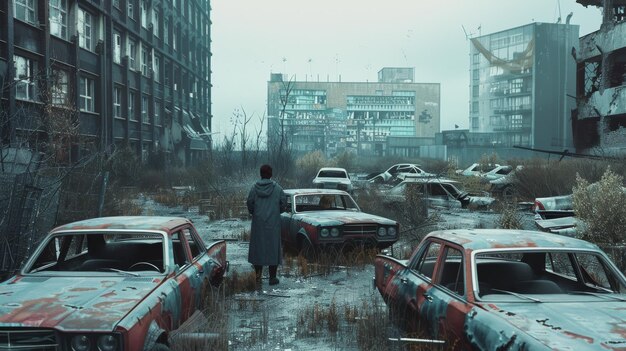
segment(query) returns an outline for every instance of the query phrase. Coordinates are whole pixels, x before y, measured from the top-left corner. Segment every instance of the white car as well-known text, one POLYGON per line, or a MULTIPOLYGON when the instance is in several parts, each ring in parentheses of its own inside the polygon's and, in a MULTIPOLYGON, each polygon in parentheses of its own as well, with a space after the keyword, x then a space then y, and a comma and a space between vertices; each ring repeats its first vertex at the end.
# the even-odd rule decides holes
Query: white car
POLYGON ((395 178, 402 180, 406 178, 433 177, 436 175, 422 170, 419 165, 413 164, 406 164, 396 164, 392 166, 385 171, 369 179, 370 182, 375 183, 387 182, 395 178))
POLYGON ((321 189, 336 189, 343 190, 349 192, 353 192, 353 185, 347 171, 343 168, 323 167, 318 171, 317 175, 313 180, 313 187, 321 189))
POLYGON ((485 164, 475 163, 463 170, 457 170, 456 173, 460 175, 467 176, 479 176, 486 173, 491 171, 500 166, 499 164, 485 164))
POLYGON ((394 202, 399 203, 406 201, 406 194, 407 188, 412 187, 418 191, 428 202, 429 206, 450 208, 459 207, 465 208, 469 205, 482 208, 491 206, 496 199, 486 196, 475 196, 463 191, 459 182, 453 180, 440 178, 410 178, 403 181, 389 190, 383 192, 383 201, 390 203, 394 202))

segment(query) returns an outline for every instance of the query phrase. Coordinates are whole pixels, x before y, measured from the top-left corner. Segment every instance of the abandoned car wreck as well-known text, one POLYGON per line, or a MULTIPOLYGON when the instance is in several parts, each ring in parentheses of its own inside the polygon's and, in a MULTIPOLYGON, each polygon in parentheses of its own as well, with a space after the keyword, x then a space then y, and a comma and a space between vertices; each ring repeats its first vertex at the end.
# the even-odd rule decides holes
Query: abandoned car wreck
POLYGON ((596 245, 580 240, 557 235, 529 231, 494 229, 452 230, 433 232, 426 237, 408 260, 400 260, 379 254, 375 263, 375 285, 390 308, 390 315, 400 326, 409 331, 424 330, 434 338, 441 338, 458 350, 476 349, 483 350, 623 350, 626 346, 626 311, 623 306, 626 299, 626 278, 596 245))
POLYGON ((169 350, 168 336, 202 307, 203 298, 212 286, 220 284, 226 269, 226 244, 223 240, 213 243, 207 248, 189 220, 175 217, 147 217, 110 217, 90 219, 64 225, 51 231, 17 275, 0 285, 0 327, 4 348, 24 350, 72 350, 79 351, 98 350, 103 351, 128 350, 169 350))

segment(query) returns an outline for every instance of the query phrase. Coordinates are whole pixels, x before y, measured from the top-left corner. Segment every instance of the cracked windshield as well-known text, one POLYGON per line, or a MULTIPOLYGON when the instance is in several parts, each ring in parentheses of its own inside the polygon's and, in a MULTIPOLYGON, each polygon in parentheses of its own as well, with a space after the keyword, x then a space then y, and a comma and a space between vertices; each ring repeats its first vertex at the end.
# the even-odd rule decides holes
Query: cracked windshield
POLYGON ((67 351, 341 350, 345 351, 428 350, 626 350, 626 0, 427 1, 319 0, 1 0, 0 5, 0 350, 67 351))

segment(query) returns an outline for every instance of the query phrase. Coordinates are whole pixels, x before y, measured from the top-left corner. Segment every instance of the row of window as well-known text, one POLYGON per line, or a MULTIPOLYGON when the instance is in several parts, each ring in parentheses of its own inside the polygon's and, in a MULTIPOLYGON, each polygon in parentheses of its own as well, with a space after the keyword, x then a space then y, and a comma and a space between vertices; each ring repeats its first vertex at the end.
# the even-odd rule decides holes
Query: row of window
MULTIPOLYGON (((74 26, 78 35, 79 47, 91 51, 95 51, 98 40, 102 38, 99 27, 99 15, 94 15, 79 6, 76 11, 76 19, 74 26)), ((67 0, 49 0, 50 34, 68 41, 69 32, 68 28, 70 8, 67 0)), ((156 6, 150 7, 148 0, 141 0, 141 22, 144 27, 153 26, 153 32, 157 37, 161 36, 159 25, 161 18, 160 11, 156 6)), ((14 5, 15 18, 37 26, 36 0, 15 0, 14 5)), ((208 53, 201 54, 201 49, 185 39, 183 43, 190 61, 202 66, 208 67, 209 63, 208 53)), ((181 30, 179 26, 170 33, 169 18, 164 18, 164 24, 163 33, 166 45, 172 45, 173 50, 178 50, 178 44, 181 30)), ((137 54, 136 50, 138 46, 134 40, 129 39, 126 52, 131 62, 131 69, 136 69, 135 64, 137 54)), ((120 63, 122 54, 121 47, 121 37, 118 32, 114 40, 114 59, 116 63, 120 63)), ((200 12, 196 10, 198 21, 203 22, 205 38, 208 47, 209 29, 209 23, 202 21, 200 12)), ((141 72, 148 75, 148 61, 146 52, 146 60, 142 60, 141 72)), ((129 17, 134 18, 130 12, 134 7, 133 1, 128 1, 129 17)))
MULTIPOLYGON (((41 98, 37 83, 40 78, 46 78, 50 83, 50 100, 52 104, 60 106, 65 106, 71 103, 70 96, 70 82, 68 72, 62 69, 53 68, 51 74, 46 77, 40 76, 37 69, 37 62, 28 58, 17 55, 14 55, 14 62, 16 74, 14 78, 14 82, 16 99, 31 101, 40 101, 41 98)), ((95 81, 88 77, 81 76, 79 79, 79 98, 78 107, 80 111, 87 112, 95 112, 95 81)), ((113 94, 113 113, 115 118, 124 118, 122 111, 122 88, 115 86, 113 94)), ((149 123, 149 97, 146 95, 141 95, 141 122, 145 123, 149 123)), ((136 98, 137 92, 130 90, 128 97, 128 115, 131 120, 137 120, 135 110, 136 98)), ((152 113, 154 124, 161 125, 160 110, 161 112, 161 102, 155 101, 152 113)))
MULTIPOLYGON (((123 110, 123 88, 116 86, 113 92, 113 113, 114 117, 124 119, 123 110)), ((137 121, 136 116, 136 100, 137 92, 132 90, 128 91, 128 115, 131 121, 137 121)), ((150 123, 149 116, 149 97, 146 95, 141 95, 141 102, 140 106, 141 108, 140 121, 143 123, 150 123)), ((155 101, 152 112, 153 122, 156 125, 162 125, 162 122, 160 113, 162 105, 160 101, 155 101)))

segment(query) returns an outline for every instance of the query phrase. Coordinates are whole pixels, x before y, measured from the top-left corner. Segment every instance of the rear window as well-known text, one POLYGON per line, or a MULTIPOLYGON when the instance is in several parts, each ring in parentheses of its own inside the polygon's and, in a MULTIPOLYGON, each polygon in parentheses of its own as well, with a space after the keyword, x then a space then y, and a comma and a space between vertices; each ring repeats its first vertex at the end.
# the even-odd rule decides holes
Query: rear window
POLYGON ((347 178, 347 174, 345 172, 341 171, 333 171, 327 170, 325 171, 320 171, 318 175, 318 177, 341 178, 347 178))

